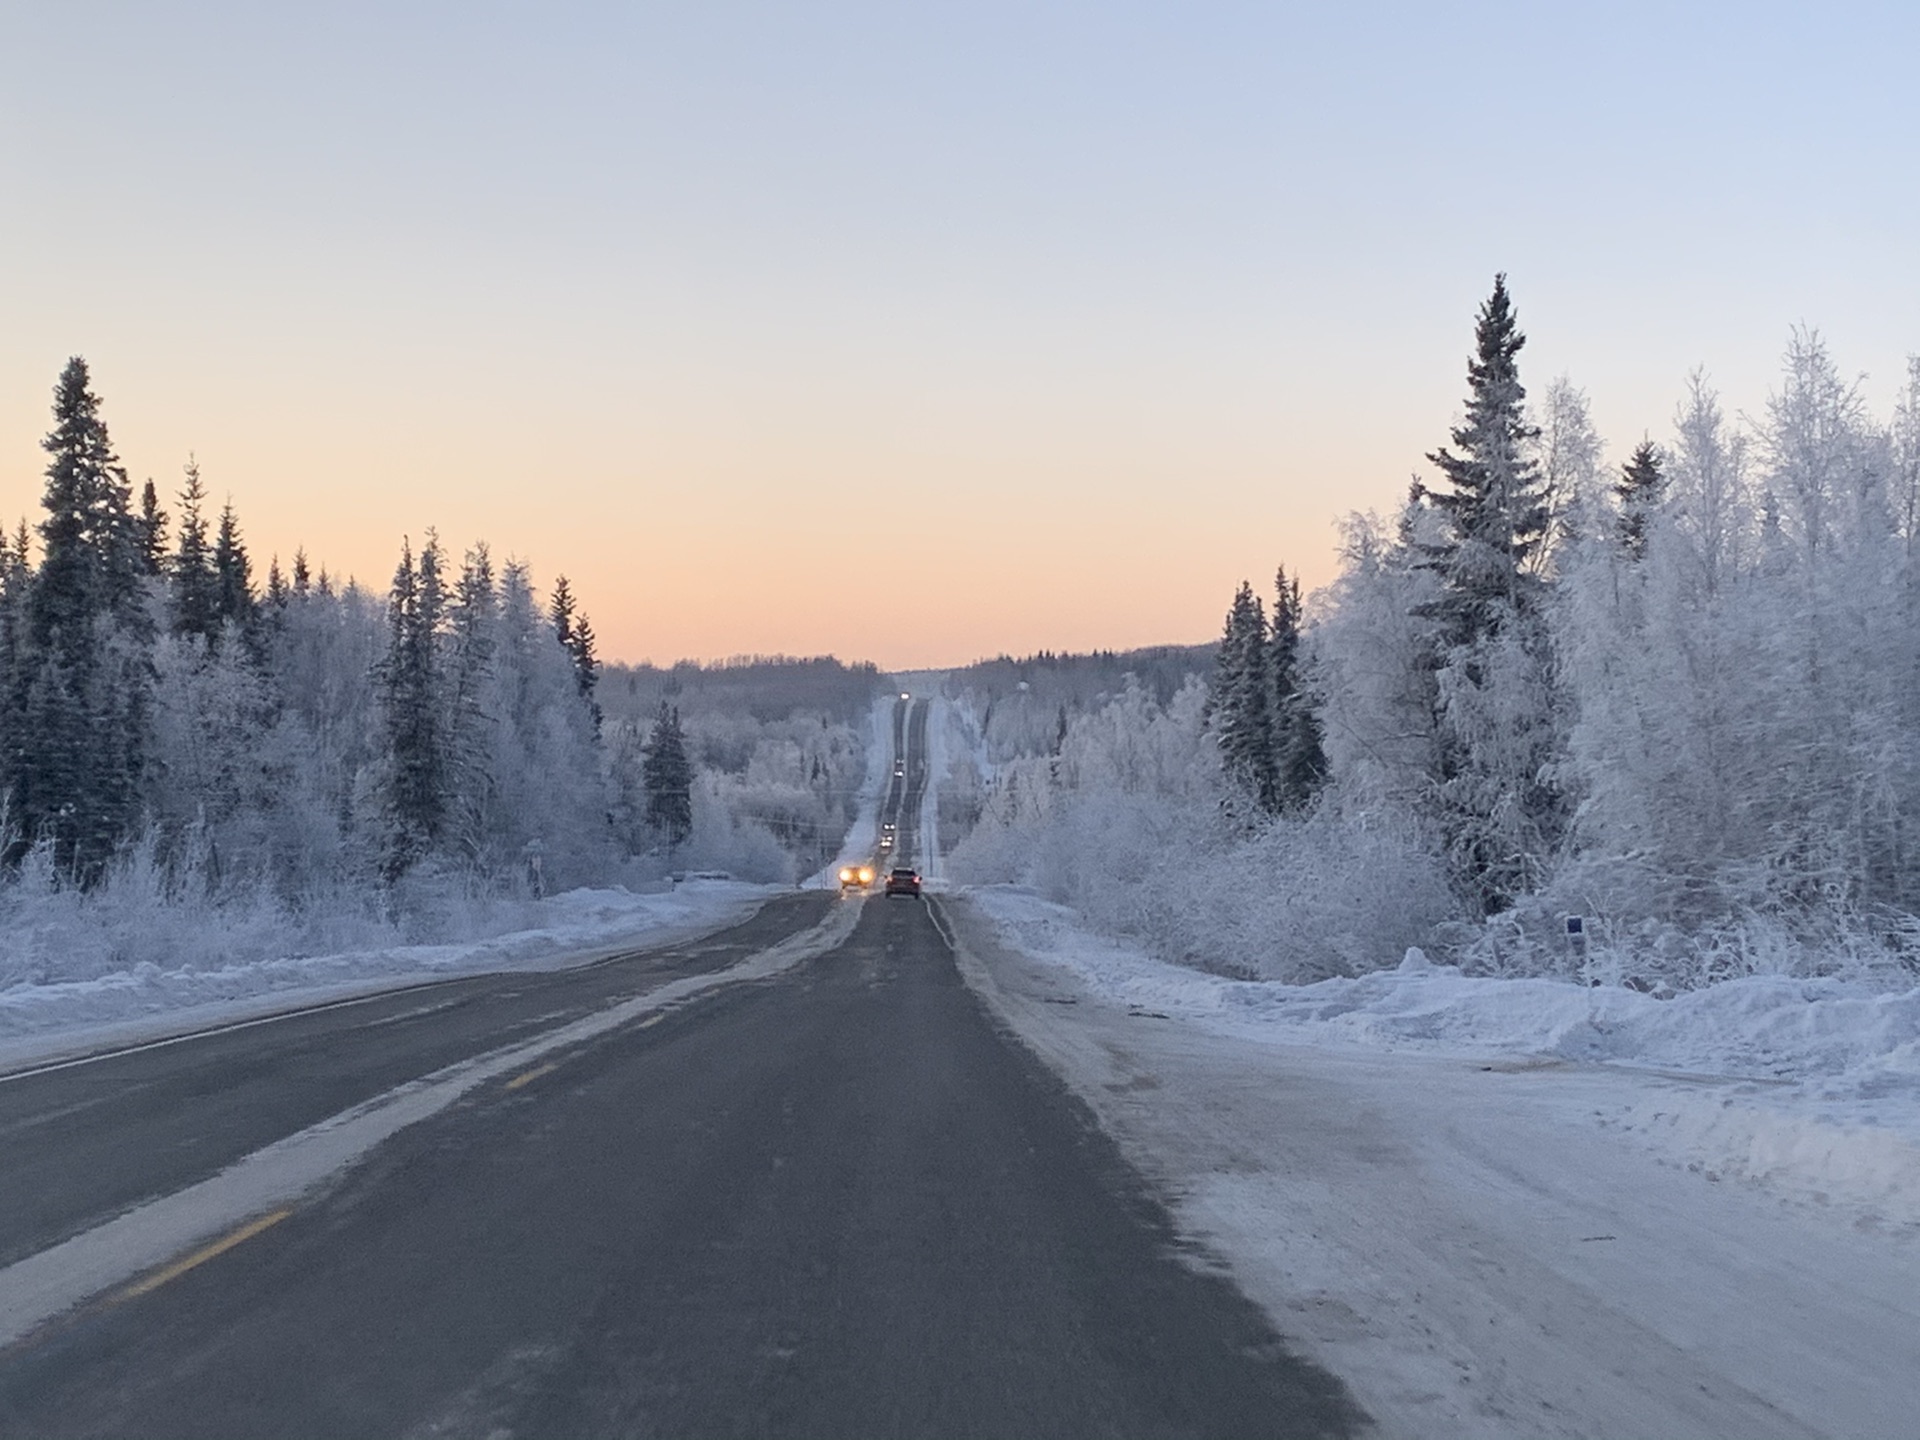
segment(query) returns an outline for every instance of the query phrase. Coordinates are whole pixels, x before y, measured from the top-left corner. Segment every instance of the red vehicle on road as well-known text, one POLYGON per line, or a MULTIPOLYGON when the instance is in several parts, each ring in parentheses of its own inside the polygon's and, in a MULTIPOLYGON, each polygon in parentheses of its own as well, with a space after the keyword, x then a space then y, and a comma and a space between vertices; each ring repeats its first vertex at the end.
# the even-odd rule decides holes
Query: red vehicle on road
POLYGON ((902 895, 917 898, 921 896, 921 877, 917 871, 908 867, 899 867, 890 871, 885 883, 884 892, 887 897, 902 895))

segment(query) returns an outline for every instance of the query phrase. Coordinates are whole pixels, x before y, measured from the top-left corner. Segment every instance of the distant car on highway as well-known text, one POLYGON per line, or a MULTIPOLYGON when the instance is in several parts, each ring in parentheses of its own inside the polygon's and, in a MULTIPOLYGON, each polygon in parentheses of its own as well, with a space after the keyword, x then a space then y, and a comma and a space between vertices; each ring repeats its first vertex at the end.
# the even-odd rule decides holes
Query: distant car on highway
POLYGON ((909 867, 898 867, 891 870, 885 883, 884 892, 886 896, 904 895, 914 898, 920 897, 922 892, 921 877, 917 871, 909 867))
POLYGON ((896 760, 894 764, 893 773, 896 777, 902 777, 905 773, 905 766, 903 760, 896 760))
POLYGON ((838 876, 842 893, 861 890, 871 885, 875 877, 875 873, 871 866, 844 866, 839 869, 838 876))

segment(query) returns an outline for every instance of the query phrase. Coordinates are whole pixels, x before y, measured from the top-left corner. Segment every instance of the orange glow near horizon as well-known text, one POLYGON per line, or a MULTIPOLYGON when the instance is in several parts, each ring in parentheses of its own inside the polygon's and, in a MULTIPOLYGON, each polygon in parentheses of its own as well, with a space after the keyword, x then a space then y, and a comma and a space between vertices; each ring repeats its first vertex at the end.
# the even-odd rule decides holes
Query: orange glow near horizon
MULTIPOLYGON (((105 417, 136 490, 151 476, 172 515, 186 455, 195 454, 214 509, 231 497, 260 580, 273 556, 287 569, 298 546, 314 568, 383 591, 405 535, 417 546, 430 526, 453 555, 484 538, 497 558, 526 560, 542 593, 566 573, 611 661, 714 660, 747 653, 832 654, 897 670, 947 667, 994 655, 1210 641, 1241 577, 1266 587, 1280 562, 1313 586, 1332 574, 1332 515, 1381 497, 1288 484, 1280 461, 1248 442, 1229 449, 1213 416, 1211 446, 1137 433, 1071 448, 1016 415, 947 417, 930 437, 899 433, 838 441, 824 412, 759 428, 689 411, 675 424, 644 425, 587 404, 588 425, 523 400, 509 428, 480 418, 513 411, 504 399, 448 418, 444 448, 420 447, 418 433, 364 419, 366 395, 313 406, 328 422, 315 425, 237 374, 200 405, 161 372, 128 380, 125 365, 89 358, 105 417), (254 422, 243 426, 217 410, 223 403, 254 422)), ((17 390, 0 407, 7 442, 0 454, 0 515, 37 521, 50 379, 26 405, 17 390)))

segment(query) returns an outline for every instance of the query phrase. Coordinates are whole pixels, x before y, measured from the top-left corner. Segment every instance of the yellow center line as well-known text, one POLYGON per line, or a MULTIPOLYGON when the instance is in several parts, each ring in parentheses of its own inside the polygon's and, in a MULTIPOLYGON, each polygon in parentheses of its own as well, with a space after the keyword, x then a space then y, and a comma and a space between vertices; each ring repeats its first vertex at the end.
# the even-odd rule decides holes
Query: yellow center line
POLYGON ((121 1303, 147 1294, 196 1267, 226 1252, 294 1214, 292 1207, 286 1207, 258 1218, 125 1288, 112 1297, 112 1303, 121 1303))
POLYGON ((519 1089, 532 1081, 557 1069, 557 1062, 551 1062, 526 1071, 507 1082, 504 1088, 509 1091, 519 1089))

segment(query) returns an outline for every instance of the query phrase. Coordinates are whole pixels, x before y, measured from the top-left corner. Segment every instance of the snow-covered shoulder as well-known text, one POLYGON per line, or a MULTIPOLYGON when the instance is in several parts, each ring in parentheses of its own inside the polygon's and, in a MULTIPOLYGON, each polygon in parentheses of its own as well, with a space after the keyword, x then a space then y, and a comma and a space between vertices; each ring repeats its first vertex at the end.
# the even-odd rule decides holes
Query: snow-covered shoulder
POLYGON ((1748 981, 1674 1002, 1565 984, 1472 979, 1412 957, 1400 971, 1304 986, 1222 978, 1163 964, 1088 931, 1074 913, 1015 888, 986 888, 945 894, 967 983, 1077 1093, 1164 1194, 1185 1239, 1223 1265, 1289 1341, 1345 1379, 1383 1437, 1472 1436, 1482 1440, 1639 1435, 1849 1436, 1909 1433, 1920 1408, 1920 1209, 1907 998, 1785 991, 1748 981))
POLYGON ((1498 979, 1467 976, 1411 950, 1397 969, 1303 985, 1227 978, 1159 961, 1093 931, 1072 911, 1019 886, 971 888, 967 898, 1010 944, 1113 1004, 1189 1021, 1211 1031, 1273 1044, 1435 1054, 1493 1063, 1589 1064, 1684 1082, 1648 1089, 1622 1084, 1607 1123, 1645 1136, 1687 1164, 1758 1181, 1791 1193, 1853 1203, 1894 1223, 1920 1224, 1920 989, 1891 994, 1841 980, 1749 975, 1664 999, 1621 987, 1589 987, 1553 979, 1498 979))
POLYGON ((494 935, 452 943, 403 945, 208 965, 139 962, 82 979, 16 983, 0 991, 0 1068, 14 1068, 50 1056, 103 1045, 139 1042, 423 982, 482 972, 554 970, 582 964, 626 948, 672 944, 736 923, 787 887, 691 878, 663 892, 633 893, 623 889, 577 889, 501 914, 509 927, 494 935))

